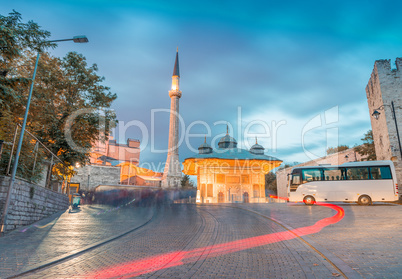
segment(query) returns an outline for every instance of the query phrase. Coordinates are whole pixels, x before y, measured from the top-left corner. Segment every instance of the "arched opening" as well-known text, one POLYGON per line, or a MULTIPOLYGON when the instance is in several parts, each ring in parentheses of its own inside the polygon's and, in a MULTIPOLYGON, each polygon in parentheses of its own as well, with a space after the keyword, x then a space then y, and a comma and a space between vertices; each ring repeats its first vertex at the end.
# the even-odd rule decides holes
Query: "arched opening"
POLYGON ((218 203, 223 203, 224 201, 224 194, 221 192, 219 192, 218 195, 218 203))
POLYGON ((248 192, 244 192, 243 195, 243 202, 245 203, 249 203, 249 196, 248 192))

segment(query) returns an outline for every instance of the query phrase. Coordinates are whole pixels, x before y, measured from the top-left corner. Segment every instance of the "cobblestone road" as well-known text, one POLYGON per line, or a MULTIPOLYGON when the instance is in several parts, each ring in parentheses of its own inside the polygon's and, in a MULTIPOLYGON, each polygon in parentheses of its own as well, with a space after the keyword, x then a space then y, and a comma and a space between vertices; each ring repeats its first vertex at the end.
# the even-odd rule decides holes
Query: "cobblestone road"
POLYGON ((78 214, 63 214, 57 219, 47 220, 50 225, 44 229, 30 228, 25 233, 15 232, 0 240, 1 257, 0 268, 0 277, 5 278, 40 262, 71 252, 72 247, 78 251, 87 245, 131 229, 145 223, 153 217, 146 225, 115 240, 55 264, 22 276, 26 278, 225 278, 338 278, 345 275, 349 278, 402 278, 402 245, 399 240, 399 230, 401 226, 402 206, 389 204, 364 207, 350 204, 341 204, 346 216, 338 223, 327 226, 317 233, 284 239, 289 229, 310 226, 323 219, 334 215, 335 211, 329 208, 317 206, 310 207, 299 204, 255 204, 197 205, 176 204, 155 208, 125 208, 99 215, 93 214, 101 209, 92 207, 84 207, 78 214), (66 224, 75 222, 80 213, 82 218, 71 228, 66 224), (85 229, 85 234, 79 229, 82 225, 85 229), (259 245, 265 242, 269 237, 269 244, 259 245), (17 264, 11 263, 14 259, 18 259, 17 264))

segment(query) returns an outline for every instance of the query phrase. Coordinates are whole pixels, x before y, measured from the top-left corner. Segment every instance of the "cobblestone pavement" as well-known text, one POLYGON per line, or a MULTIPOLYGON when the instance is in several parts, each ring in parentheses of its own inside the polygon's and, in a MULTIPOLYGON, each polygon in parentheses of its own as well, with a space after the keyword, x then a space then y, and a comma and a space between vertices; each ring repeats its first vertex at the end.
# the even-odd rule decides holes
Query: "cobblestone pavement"
POLYGON ((0 278, 4 278, 28 269, 33 266, 39 265, 43 263, 69 254, 73 254, 81 249, 102 241, 143 224, 153 216, 153 209, 149 207, 136 207, 124 206, 120 208, 107 206, 95 205, 85 205, 71 212, 67 211, 53 215, 38 222, 33 225, 21 228, 10 233, 5 236, 0 238, 0 278))
MULTIPOLYGON (((321 232, 314 234, 308 236, 308 239, 319 246, 323 247, 335 256, 339 258, 364 278, 402 278, 402 244, 400 240, 402 224, 402 206, 400 205, 381 203, 376 203, 372 206, 359 206, 353 203, 347 204, 339 204, 345 210, 345 217, 338 223, 324 228, 321 232)), ((253 210, 280 220, 285 223, 295 228, 304 226, 327 216, 328 212, 316 206, 309 207, 302 204, 291 204, 278 204, 267 207, 263 204, 249 204, 244 208, 253 210)))
MULTIPOLYGON (((306 206, 299 204, 245 204, 199 205, 175 204, 156 208, 153 219, 144 226, 124 236, 81 254, 23 276, 25 278, 128 278, 132 277, 147 278, 339 278, 346 269, 348 278, 402 278, 402 264, 397 262, 402 256, 402 245, 398 240, 398 231, 402 224, 402 205, 380 204, 366 207, 349 204, 339 204, 345 210, 345 216, 340 222, 324 228, 319 232, 300 238, 295 237, 287 239, 282 238, 288 229, 309 226, 336 213, 331 209, 319 206, 306 206), (269 244, 259 245, 256 240, 264 242, 267 236, 272 240, 269 244)), ((62 215, 52 228, 46 229, 31 229, 24 233, 15 232, 0 240, 0 249, 11 249, 6 252, 1 252, 2 258, 7 255, 6 261, 1 261, 0 278, 15 274, 15 265, 11 264, 12 258, 19 259, 19 265, 31 264, 40 255, 44 259, 55 250, 62 254, 71 251, 69 247, 78 241, 87 242, 92 234, 88 230, 85 236, 78 229, 70 230, 65 219, 64 230, 53 230, 63 218, 69 218, 72 223, 78 214, 62 215), (18 241, 32 242, 30 248, 25 251, 18 241), (66 236, 57 238, 53 235, 74 235, 75 241, 66 236), (13 272, 7 272, 7 263, 13 268, 13 272), (33 254, 29 256, 24 255, 28 250, 33 254)), ((137 225, 133 223, 128 224, 127 219, 139 219, 142 215, 142 223, 151 216, 150 210, 134 208, 113 213, 116 217, 107 217, 92 224, 93 214, 88 214, 93 208, 83 208, 80 214, 89 216, 81 225, 91 227, 94 234, 98 235, 98 227, 104 226, 103 222, 116 224, 120 223, 127 229, 137 225), (109 219, 115 219, 117 223, 113 223, 109 219)), ((125 229, 112 224, 106 235, 117 234, 125 229)), ((97 240, 106 236, 100 232, 97 240)))

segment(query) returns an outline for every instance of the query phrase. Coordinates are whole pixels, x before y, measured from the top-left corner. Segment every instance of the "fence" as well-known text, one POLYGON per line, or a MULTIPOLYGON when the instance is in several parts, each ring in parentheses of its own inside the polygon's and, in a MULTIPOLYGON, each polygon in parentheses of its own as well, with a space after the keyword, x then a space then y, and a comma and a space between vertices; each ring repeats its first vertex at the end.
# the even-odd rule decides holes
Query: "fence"
MULTIPOLYGON (((16 176, 18 178, 61 193, 66 192, 63 186, 67 185, 67 177, 62 174, 59 170, 68 169, 61 159, 56 155, 29 131, 25 130, 25 133, 21 150, 20 157, 17 169, 16 176)), ((17 140, 21 131, 21 125, 17 124, 13 134, 5 137, 7 137, 0 148, 0 175, 11 176, 12 168, 16 153, 17 145, 17 140)))

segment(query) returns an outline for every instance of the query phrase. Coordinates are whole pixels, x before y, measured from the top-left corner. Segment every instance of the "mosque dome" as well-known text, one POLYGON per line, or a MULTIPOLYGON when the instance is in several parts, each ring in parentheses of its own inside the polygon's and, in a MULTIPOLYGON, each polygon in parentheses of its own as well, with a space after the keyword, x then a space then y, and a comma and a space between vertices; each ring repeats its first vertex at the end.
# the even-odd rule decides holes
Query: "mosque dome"
POLYGON ((209 154, 213 152, 213 150, 211 146, 209 146, 206 142, 206 137, 204 143, 199 146, 198 149, 199 150, 199 154, 209 154))
POLYGON ((265 151, 264 147, 258 144, 257 140, 256 138, 256 142, 250 149, 250 153, 258 155, 264 155, 264 149, 265 151))
POLYGON ((227 134, 219 140, 218 147, 221 148, 225 149, 228 148, 237 148, 237 142, 234 138, 230 137, 228 131, 228 126, 227 129, 227 134))

